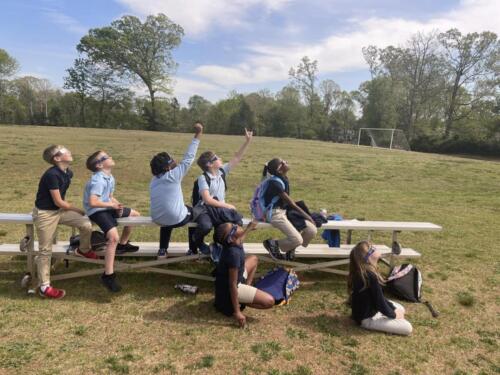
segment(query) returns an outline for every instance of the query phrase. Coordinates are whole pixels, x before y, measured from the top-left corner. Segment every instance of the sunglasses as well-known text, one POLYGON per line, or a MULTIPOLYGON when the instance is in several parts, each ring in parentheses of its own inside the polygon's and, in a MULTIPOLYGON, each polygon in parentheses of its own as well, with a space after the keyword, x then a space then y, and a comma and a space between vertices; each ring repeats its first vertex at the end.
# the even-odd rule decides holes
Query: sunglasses
POLYGON ((212 159, 210 159, 210 163, 214 163, 216 161, 220 159, 217 155, 214 155, 212 159))
POLYGON ((370 246, 370 247, 367 253, 364 257, 365 262, 368 263, 369 261, 370 256, 374 253, 376 249, 375 248, 374 246, 370 246))
POLYGON ((239 227, 235 224, 233 224, 231 229, 227 237, 226 238, 225 242, 228 244, 230 244, 233 240, 238 228, 239 227))
POLYGON ((61 156, 69 152, 69 150, 63 147, 64 148, 62 148, 58 150, 57 151, 52 157, 53 160, 56 157, 61 156))
POLYGON ((94 164, 98 164, 104 162, 104 161, 109 159, 112 157, 108 155, 105 155, 95 161, 94 164))

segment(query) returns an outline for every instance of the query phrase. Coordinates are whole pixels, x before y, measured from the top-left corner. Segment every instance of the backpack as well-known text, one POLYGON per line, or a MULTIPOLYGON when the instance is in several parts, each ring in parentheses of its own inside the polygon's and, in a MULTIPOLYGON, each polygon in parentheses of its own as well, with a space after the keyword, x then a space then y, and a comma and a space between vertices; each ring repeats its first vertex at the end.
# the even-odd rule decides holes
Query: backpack
POLYGON ((265 193, 271 181, 276 181, 280 183, 283 189, 285 189, 285 184, 279 177, 275 176, 270 176, 262 181, 257 187, 254 192, 253 196, 250 202, 250 210, 253 217, 259 221, 264 222, 271 222, 272 211, 273 207, 280 198, 279 194, 271 199, 271 201, 266 207, 264 197, 265 193))
MULTIPOLYGON (((106 246, 107 242, 107 241, 106 237, 104 233, 100 231, 92 231, 91 236, 91 249, 95 251, 97 251, 104 250, 106 246)), ((79 247, 80 245, 80 237, 79 235, 75 235, 70 237, 69 244, 71 249, 75 249, 79 247)))
POLYGON ((276 305, 281 305, 288 304, 294 291, 299 288, 300 282, 294 270, 292 269, 288 270, 282 267, 276 267, 262 277, 255 283, 255 287, 268 293, 273 296, 276 305))
POLYGON ((440 313, 435 310, 429 301, 422 301, 422 275, 419 269, 411 264, 402 264, 392 268, 387 279, 386 288, 390 293, 402 299, 412 302, 424 303, 430 311, 433 317, 437 317, 440 313))
MULTIPOLYGON (((199 190, 198 179, 196 179, 193 185, 192 195, 191 197, 192 207, 195 207, 202 199, 199 193, 199 190)), ((223 168, 218 169, 221 171, 221 176, 223 180, 225 188, 225 191, 227 191, 226 174, 226 173, 223 168)), ((209 176, 208 176, 207 172, 203 172, 203 174, 202 174, 205 178, 208 185, 210 188, 211 180, 209 176)))
MULTIPOLYGON (((321 237, 327 242, 329 247, 340 247, 341 241, 341 235, 339 230, 325 229, 322 233, 321 237)), ((342 216, 338 214, 334 214, 327 217, 327 220, 339 221, 344 220, 342 216)))

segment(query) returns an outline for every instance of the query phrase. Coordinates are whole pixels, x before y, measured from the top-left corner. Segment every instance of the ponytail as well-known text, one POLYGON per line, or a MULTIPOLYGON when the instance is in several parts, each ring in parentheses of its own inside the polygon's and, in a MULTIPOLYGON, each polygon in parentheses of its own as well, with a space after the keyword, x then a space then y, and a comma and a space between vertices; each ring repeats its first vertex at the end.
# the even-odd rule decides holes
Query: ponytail
POLYGON ((268 166, 267 162, 264 166, 262 173, 262 178, 263 178, 267 177, 268 171, 268 166))

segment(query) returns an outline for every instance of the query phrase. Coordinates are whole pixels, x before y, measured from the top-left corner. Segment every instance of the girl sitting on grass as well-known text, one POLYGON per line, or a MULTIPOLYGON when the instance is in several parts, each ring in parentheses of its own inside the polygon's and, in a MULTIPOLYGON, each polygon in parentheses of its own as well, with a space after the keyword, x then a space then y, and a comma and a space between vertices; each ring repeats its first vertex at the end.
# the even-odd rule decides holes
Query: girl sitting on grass
POLYGON ((226 223, 219 225, 216 229, 214 235, 214 241, 222 245, 222 249, 219 260, 215 272, 215 308, 227 316, 233 315, 242 329, 246 323, 246 318, 241 311, 247 305, 250 307, 260 309, 268 309, 274 306, 275 302, 274 298, 269 294, 252 286, 253 279, 257 268, 258 258, 254 255, 246 257, 243 246, 243 241, 247 234, 256 227, 257 221, 253 221, 244 229, 236 224, 226 223))
POLYGON ((404 319, 405 310, 403 306, 393 301, 388 300, 384 297, 381 285, 385 285, 385 281, 378 271, 377 264, 381 254, 369 241, 361 241, 350 251, 350 259, 348 281, 348 290, 350 296, 352 311, 352 317, 361 327, 366 329, 401 335, 410 335, 412 331, 412 326, 408 321, 404 319))

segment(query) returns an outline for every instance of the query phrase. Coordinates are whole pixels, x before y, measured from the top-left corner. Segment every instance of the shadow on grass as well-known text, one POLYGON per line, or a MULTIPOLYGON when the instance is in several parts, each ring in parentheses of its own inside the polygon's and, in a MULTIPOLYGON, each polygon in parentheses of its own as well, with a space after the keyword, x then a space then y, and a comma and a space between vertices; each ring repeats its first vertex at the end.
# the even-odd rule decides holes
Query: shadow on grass
MULTIPOLYGON (((213 299, 206 301, 197 300, 195 296, 187 296, 164 310, 151 311, 144 314, 143 319, 155 322, 161 321, 170 322, 185 323, 191 325, 195 324, 199 326, 205 326, 210 327, 214 326, 233 327, 238 330, 234 318, 226 316, 216 311, 213 305, 213 299)), ((251 317, 247 315, 247 324, 257 323, 259 320, 251 317)), ((248 308, 243 311, 248 311, 248 308)))
POLYGON ((312 330, 327 336, 343 337, 355 335, 358 336, 366 336, 368 332, 358 327, 358 326, 349 316, 343 315, 335 315, 324 313, 314 316, 301 316, 295 317, 291 320, 292 324, 296 325, 308 330, 312 330))
MULTIPOLYGON (((122 287, 122 291, 115 294, 109 292, 100 282, 100 275, 94 275, 65 280, 58 280, 51 283, 54 287, 65 289, 66 293, 65 302, 76 301, 85 301, 99 303, 110 303, 116 298, 126 296, 130 299, 138 301, 145 301, 158 299, 159 297, 172 298, 179 295, 179 292, 173 288, 176 283, 189 283, 193 284, 193 280, 172 276, 140 272, 117 272, 117 280, 122 287)), ((0 271, 0 298, 13 300, 30 298, 27 294, 26 289, 21 288, 20 281, 25 272, 7 271, 0 271)), ((201 292, 211 292, 213 287, 211 282, 196 280, 195 285, 199 286, 201 292)), ((67 272, 79 270, 70 268, 67 272)), ((65 272, 57 272, 56 274, 62 274, 65 272)))

